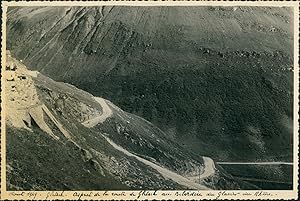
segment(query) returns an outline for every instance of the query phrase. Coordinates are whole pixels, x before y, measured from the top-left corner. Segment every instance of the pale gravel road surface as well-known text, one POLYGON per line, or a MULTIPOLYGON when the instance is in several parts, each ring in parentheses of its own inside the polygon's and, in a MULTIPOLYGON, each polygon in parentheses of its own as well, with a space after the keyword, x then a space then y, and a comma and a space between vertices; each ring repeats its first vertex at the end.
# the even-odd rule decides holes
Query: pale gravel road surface
POLYGON ((108 118, 112 115, 112 111, 108 105, 107 104, 105 99, 98 97, 94 97, 95 100, 99 103, 102 108, 102 114, 98 115, 95 117, 91 119, 87 120, 81 123, 85 126, 89 128, 93 127, 100 123, 102 123, 108 118))

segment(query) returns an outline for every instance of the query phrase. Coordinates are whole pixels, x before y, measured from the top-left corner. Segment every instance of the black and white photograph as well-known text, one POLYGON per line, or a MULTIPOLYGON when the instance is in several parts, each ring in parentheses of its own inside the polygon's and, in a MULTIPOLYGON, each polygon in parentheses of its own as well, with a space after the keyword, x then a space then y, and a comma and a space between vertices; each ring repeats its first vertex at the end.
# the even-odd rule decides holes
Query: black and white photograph
POLYGON ((258 5, 157 5, 123 5, 75 6, 71 5, 7 5, 5 19, 5 32, 2 68, 2 109, 1 116, 5 126, 5 132, 1 128, 1 145, 5 147, 5 163, 1 167, 5 166, 5 191, 139 191, 143 190, 160 191, 200 192, 220 190, 283 190, 296 191, 298 179, 293 177, 298 164, 297 142, 298 100, 295 94, 298 90, 295 62, 295 37, 296 15, 294 6, 258 5))

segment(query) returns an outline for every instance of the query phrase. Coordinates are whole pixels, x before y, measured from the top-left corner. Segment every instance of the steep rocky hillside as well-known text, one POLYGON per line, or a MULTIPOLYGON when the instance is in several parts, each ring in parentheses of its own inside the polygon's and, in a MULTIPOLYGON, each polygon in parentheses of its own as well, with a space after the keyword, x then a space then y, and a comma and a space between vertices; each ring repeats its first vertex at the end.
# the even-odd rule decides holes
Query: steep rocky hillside
POLYGON ((11 7, 8 13, 8 46, 15 56, 53 78, 63 80, 67 80, 78 85, 90 86, 85 82, 98 83, 104 79, 105 75, 132 76, 150 69, 158 74, 162 70, 168 70, 183 69, 188 70, 210 68, 218 64, 227 68, 227 62, 232 60, 231 56, 251 58, 261 56, 266 56, 286 54, 291 56, 293 44, 291 30, 293 25, 289 8, 229 7, 112 7, 32 7, 18 8, 11 7), (217 62, 212 62, 210 58, 216 58, 217 62), (62 63, 66 68, 59 68, 62 63), (89 74, 90 80, 85 79, 89 74))
POLYGON ((291 8, 277 7, 117 7, 9 7, 7 27, 8 46, 16 58, 21 59, 34 70, 38 70, 51 78, 69 83, 96 95, 109 99, 126 111, 141 116, 153 123, 174 139, 195 152, 223 161, 237 161, 276 160, 285 156, 285 160, 292 160, 292 133, 293 61, 292 57, 293 41, 292 29, 293 21, 291 8))
POLYGON ((5 83, 7 132, 7 181, 9 190, 72 190, 147 189, 224 189, 257 188, 254 186, 235 179, 220 168, 215 166, 214 161, 207 157, 203 157, 198 154, 186 150, 170 138, 161 130, 149 122, 137 116, 123 111, 109 101, 94 96, 71 85, 54 81, 36 71, 30 71, 19 61, 8 55, 4 75, 6 79, 5 83))

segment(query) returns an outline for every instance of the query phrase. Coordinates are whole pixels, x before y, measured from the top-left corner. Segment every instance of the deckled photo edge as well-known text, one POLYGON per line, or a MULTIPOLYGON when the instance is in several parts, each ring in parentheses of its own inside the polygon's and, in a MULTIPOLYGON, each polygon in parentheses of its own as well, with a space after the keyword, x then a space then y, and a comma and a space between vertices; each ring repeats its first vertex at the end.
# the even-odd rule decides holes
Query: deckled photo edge
MULTIPOLYGON (((299 102, 298 98, 299 94, 299 67, 298 63, 299 49, 299 6, 297 2, 287 2, 283 1, 279 2, 247 2, 243 1, 227 2, 185 2, 183 1, 177 2, 115 2, 111 1, 107 2, 38 2, 8 2, 4 1, 2 4, 2 46, 2 73, 5 67, 6 57, 6 12, 8 6, 89 6, 112 5, 137 6, 233 6, 237 5, 246 6, 273 6, 277 7, 284 6, 294 7, 294 88, 294 150, 293 173, 294 177, 293 186, 293 190, 263 190, 263 192, 272 194, 272 196, 260 198, 274 200, 281 199, 285 200, 292 199, 297 199, 298 195, 298 187, 299 183, 298 176, 298 165, 299 159, 298 155, 299 149, 299 138, 298 134, 299 122, 299 102)), ((3 87, 5 80, 3 74, 1 77, 1 199, 25 199, 23 200, 32 199, 36 200, 55 199, 76 199, 73 193, 85 195, 91 192, 98 193, 100 195, 105 194, 106 191, 23 191, 21 196, 18 191, 15 192, 6 190, 6 152, 5 121, 5 112, 8 108, 5 108, 5 87, 3 87), (60 194, 63 193, 63 197, 49 197, 50 194, 60 194), (35 197, 31 196, 35 193, 35 197)), ((187 196, 168 197, 168 198, 160 194, 162 193, 174 195, 175 191, 158 191, 158 195, 146 198, 149 199, 199 199, 199 197, 185 197, 187 196)), ((136 196, 141 191, 114 191, 117 192, 125 192, 126 196, 116 198, 118 199, 131 200, 138 198, 129 195, 133 192, 136 196)), ((104 199, 102 200, 117 199, 111 196, 112 191, 107 191, 110 196, 100 197, 82 197, 82 199, 95 200, 104 199)), ((227 196, 226 199, 246 199, 253 200, 258 198, 254 196, 227 196)), ((245 190, 225 190, 229 193, 234 192, 244 193, 251 192, 251 190, 243 191, 245 190)), ((200 199, 215 199, 215 197, 204 196, 200 199)), ((210 191, 217 194, 224 191, 210 191)), ((207 195, 208 191, 200 191, 207 195)))

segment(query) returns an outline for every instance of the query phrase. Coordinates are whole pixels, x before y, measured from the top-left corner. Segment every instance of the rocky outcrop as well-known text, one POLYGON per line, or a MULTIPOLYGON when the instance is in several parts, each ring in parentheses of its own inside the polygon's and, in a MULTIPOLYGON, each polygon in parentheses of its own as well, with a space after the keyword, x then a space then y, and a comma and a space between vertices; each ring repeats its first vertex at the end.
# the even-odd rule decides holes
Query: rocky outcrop
POLYGON ((45 117, 49 117, 68 139, 70 136, 57 121, 48 109, 39 98, 36 88, 34 84, 33 77, 37 77, 38 72, 27 70, 26 66, 22 64, 22 62, 15 59, 8 52, 7 57, 6 68, 4 73, 5 79, 5 99, 7 118, 9 123, 13 126, 17 128, 24 128, 31 131, 34 126, 36 126, 40 129, 54 138, 54 139, 59 140, 59 137, 54 134, 52 130, 47 123, 45 117))

